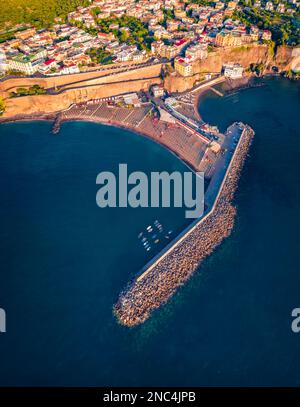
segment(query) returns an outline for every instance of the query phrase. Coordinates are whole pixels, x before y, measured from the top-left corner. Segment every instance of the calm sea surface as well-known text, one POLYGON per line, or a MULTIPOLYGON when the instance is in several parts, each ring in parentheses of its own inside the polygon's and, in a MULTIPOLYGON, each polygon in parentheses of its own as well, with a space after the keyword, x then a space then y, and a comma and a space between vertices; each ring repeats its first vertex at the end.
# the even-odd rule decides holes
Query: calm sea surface
POLYGON ((160 247, 146 253, 137 235, 157 218, 162 224, 165 232, 172 230, 176 233, 187 225, 183 209, 99 209, 95 203, 97 173, 104 170, 117 172, 119 163, 127 163, 129 171, 183 171, 188 170, 176 157, 151 141, 126 131, 91 123, 65 123, 58 136, 51 135, 51 123, 39 122, 0 125, 0 306, 7 311, 7 334, 0 334, 0 385, 300 385, 300 335, 291 331, 291 310, 300 306, 299 229, 300 84, 280 79, 269 79, 264 87, 246 90, 220 98, 211 93, 204 95, 199 108, 204 119, 225 129, 232 121, 239 120, 249 123, 257 132, 240 181, 235 202, 239 211, 233 233, 204 263, 189 283, 146 323, 131 330, 118 325, 112 314, 112 306, 124 285, 160 247))

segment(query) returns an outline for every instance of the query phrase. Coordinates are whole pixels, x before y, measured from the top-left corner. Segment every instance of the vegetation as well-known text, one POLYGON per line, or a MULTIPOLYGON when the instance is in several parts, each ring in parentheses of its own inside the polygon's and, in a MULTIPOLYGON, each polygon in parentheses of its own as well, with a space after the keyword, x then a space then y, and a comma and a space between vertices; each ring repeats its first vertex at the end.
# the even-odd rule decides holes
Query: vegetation
POLYGON ((93 63, 100 64, 108 64, 112 63, 112 54, 104 49, 104 48, 99 47, 101 48, 92 48, 86 51, 86 55, 89 55, 93 63))
POLYGON ((0 29, 5 28, 6 24, 14 25, 27 23, 28 24, 36 26, 38 28, 46 27, 51 25, 56 17, 59 17, 65 19, 68 13, 75 10, 79 6, 87 6, 90 4, 89 0, 7 0, 1 1, 0 24, 0 29))
POLYGON ((150 35, 148 31, 147 25, 143 23, 138 19, 134 17, 124 15, 120 17, 102 19, 98 19, 97 23, 101 31, 105 33, 112 33, 118 38, 120 42, 125 42, 130 45, 131 44, 136 44, 139 49, 151 49, 151 43, 153 40, 153 36, 150 35), (112 29, 108 28, 113 24, 119 25, 119 28, 128 28, 128 34, 122 30, 118 29, 112 29))
POLYGON ((206 0, 192 0, 192 3, 202 6, 210 6, 214 7, 214 6, 216 3, 216 1, 206 0))
POLYGON ((265 65, 262 63, 254 64, 256 63, 251 63, 249 68, 250 72, 255 73, 257 76, 261 76, 265 69, 265 65))
POLYGON ((16 92, 12 92, 10 93, 10 97, 14 98, 15 97, 28 96, 45 94, 46 92, 46 90, 42 87, 38 85, 34 85, 28 88, 22 88, 24 87, 17 88, 16 92))
POLYGON ((300 70, 299 72, 295 72, 291 70, 290 70, 286 72, 286 77, 288 77, 290 79, 300 79, 300 70))
POLYGON ((4 113, 5 109, 6 105, 5 107, 5 102, 3 98, 1 96, 0 98, 0 115, 2 115, 4 113))
POLYGON ((166 21, 169 19, 174 19, 175 17, 174 11, 170 9, 163 9, 164 19, 164 23, 166 26, 166 21))
POLYGON ((241 21, 249 27, 251 24, 257 25, 261 29, 269 29, 272 33, 272 37, 276 44, 277 45, 287 44, 290 45, 295 45, 300 44, 300 16, 298 12, 293 18, 290 14, 267 11, 264 9, 259 9, 252 6, 252 1, 240 0, 240 4, 244 6, 243 11, 234 11, 233 17, 241 21))
POLYGON ((17 70, 11 69, 7 71, 6 70, 6 75, 9 76, 25 76, 24 72, 19 71, 17 70))
POLYGON ((80 29, 82 29, 86 32, 93 36, 97 36, 98 30, 94 27, 88 27, 81 21, 76 21, 72 20, 68 22, 70 25, 75 26, 80 29))

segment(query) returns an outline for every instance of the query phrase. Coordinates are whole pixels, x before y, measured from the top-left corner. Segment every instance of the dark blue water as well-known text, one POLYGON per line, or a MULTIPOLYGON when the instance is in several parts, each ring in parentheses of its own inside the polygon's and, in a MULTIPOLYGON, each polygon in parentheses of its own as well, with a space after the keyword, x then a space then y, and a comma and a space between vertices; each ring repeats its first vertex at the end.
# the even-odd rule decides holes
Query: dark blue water
POLYGON ((130 330, 118 325, 112 315, 112 305, 124 284, 149 258, 137 239, 137 234, 155 219, 159 219, 166 229, 181 230, 186 223, 182 209, 99 209, 95 204, 96 176, 102 170, 116 171, 119 163, 128 163, 129 171, 174 170, 183 171, 187 168, 168 152, 150 141, 125 131, 89 123, 66 123, 57 137, 50 134, 51 125, 47 123, 19 123, 0 126, 0 178, 1 184, 0 207, 0 306, 7 312, 7 334, 0 334, 0 385, 300 385, 300 334, 294 334, 290 329, 292 309, 300 306, 299 239, 299 131, 300 85, 283 80, 270 80, 266 87, 247 90, 224 98, 206 95, 199 109, 205 119, 224 128, 234 120, 244 120, 256 130, 256 136, 241 179, 236 199, 238 214, 234 233, 207 259, 193 279, 164 307, 142 326, 130 330))

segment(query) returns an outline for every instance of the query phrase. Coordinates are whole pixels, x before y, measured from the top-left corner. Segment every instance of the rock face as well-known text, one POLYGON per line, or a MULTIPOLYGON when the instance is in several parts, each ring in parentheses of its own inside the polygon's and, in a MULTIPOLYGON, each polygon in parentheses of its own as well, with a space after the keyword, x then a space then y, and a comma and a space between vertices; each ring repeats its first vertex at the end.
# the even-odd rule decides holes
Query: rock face
POLYGON ((242 65, 246 69, 253 63, 257 64, 262 63, 269 69, 276 65, 281 70, 285 70, 292 59, 292 47, 282 46, 278 46, 275 57, 269 45, 245 45, 234 48, 221 48, 209 53, 207 59, 202 61, 196 61, 193 66, 194 75, 190 77, 184 77, 174 74, 167 76, 165 80, 165 86, 168 91, 173 92, 182 92, 194 86, 195 82, 199 81, 206 72, 214 73, 212 72, 218 73, 222 70, 222 65, 229 62, 238 63, 242 65))
POLYGON ((135 92, 143 89, 147 91, 152 84, 159 84, 161 80, 160 76, 161 64, 151 66, 130 71, 114 74, 110 76, 102 76, 95 78, 94 72, 90 79, 84 73, 82 77, 78 75, 68 75, 66 83, 66 77, 60 78, 65 84, 60 86, 62 93, 50 95, 26 96, 17 98, 9 98, 9 92, 13 91, 16 87, 32 86, 34 84, 39 84, 47 88, 53 87, 53 78, 39 79, 41 78, 30 78, 10 79, 0 83, 0 95, 4 96, 6 100, 6 110, 2 118, 7 118, 24 114, 28 115, 36 113, 53 113, 67 108, 73 103, 86 101, 92 99, 106 97, 129 92, 135 92))
POLYGON ((209 72, 220 72, 224 63, 232 62, 236 63, 240 63, 244 68, 248 68, 251 63, 263 63, 267 65, 272 58, 269 54, 269 47, 266 45, 245 45, 240 47, 232 48, 220 48, 215 51, 208 54, 208 58, 205 60, 194 64, 194 73, 209 72))
MULTIPOLYGON (((46 113, 52 113, 66 108, 73 103, 101 97, 106 97, 123 93, 147 89, 153 84, 162 82, 160 76, 162 64, 158 64, 130 70, 119 72, 120 67, 111 72, 107 71, 85 72, 87 73, 45 78, 13 78, 0 82, 0 96, 5 98, 7 108, 3 116, 7 118, 23 114, 46 113), (27 87, 37 84, 47 89, 58 87, 62 92, 58 94, 23 97, 13 99, 9 98, 10 93, 20 87, 27 87)), ((270 69, 274 64, 281 70, 287 69, 293 58, 293 48, 285 46, 278 47, 274 56, 268 45, 246 45, 235 48, 221 48, 209 53, 207 60, 195 62, 193 67, 195 74, 190 77, 183 77, 174 73, 167 76, 164 80, 165 88, 170 92, 182 92, 193 87, 197 81, 201 80, 206 72, 220 72, 224 63, 229 62, 234 62, 242 64, 244 68, 248 68, 251 63, 262 63, 270 69)))

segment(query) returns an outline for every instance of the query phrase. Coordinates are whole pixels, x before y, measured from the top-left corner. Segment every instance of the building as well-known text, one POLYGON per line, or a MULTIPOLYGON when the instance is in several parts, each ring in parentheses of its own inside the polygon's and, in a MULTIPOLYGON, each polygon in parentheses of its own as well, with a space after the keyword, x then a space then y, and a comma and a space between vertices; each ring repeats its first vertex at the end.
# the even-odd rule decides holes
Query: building
POLYGON ((190 58, 191 61, 200 60, 206 59, 208 55, 207 44, 196 44, 198 45, 191 46, 186 50, 185 55, 185 56, 190 58))
POLYGON ((276 11, 280 13, 284 13, 285 11, 285 5, 283 3, 279 3, 277 7, 276 11))
POLYGON ((16 32, 15 35, 16 38, 23 40, 25 40, 29 38, 34 36, 36 32, 36 30, 35 28, 31 28, 26 30, 16 32))
POLYGON ((55 60, 56 59, 49 59, 40 65, 38 69, 40 73, 44 74, 46 73, 52 69, 58 69, 58 66, 55 60))
POLYGON ((237 2, 231 1, 229 1, 227 5, 228 9, 233 10, 235 10, 237 6, 237 2))
POLYGON ((262 33, 261 37, 263 40, 270 41, 272 38, 272 34, 270 30, 263 30, 262 33))
POLYGON ((243 74, 243 67, 239 64, 228 63, 223 65, 224 75, 224 76, 229 78, 234 79, 242 78, 243 74))
POLYGON ((188 58, 184 58, 178 57, 174 59, 174 67, 176 71, 177 72, 184 77, 191 76, 193 73, 192 63, 190 62, 188 58))
POLYGON ((225 46, 231 47, 238 46, 242 45, 243 41, 242 36, 238 33, 231 32, 226 30, 222 30, 221 32, 216 35, 215 41, 215 45, 222 47, 227 47, 225 46))
POLYGON ((272 11, 274 10, 274 6, 272 2, 270 1, 269 0, 266 4, 265 9, 267 11, 272 11))
POLYGON ((31 75, 35 73, 39 69, 40 65, 45 61, 42 59, 36 59, 31 56, 32 55, 26 56, 22 54, 18 54, 12 58, 8 60, 8 69, 16 71, 22 72, 27 75, 31 75))
POLYGON ((0 49, 0 72, 5 72, 7 70, 8 66, 5 52, 0 49))
POLYGON ((160 97, 164 96, 164 89, 162 85, 153 85, 151 89, 154 96, 155 97, 160 97))
POLYGON ((130 93, 122 96, 125 104, 129 106, 140 107, 141 105, 140 101, 137 94, 135 93, 130 93))

